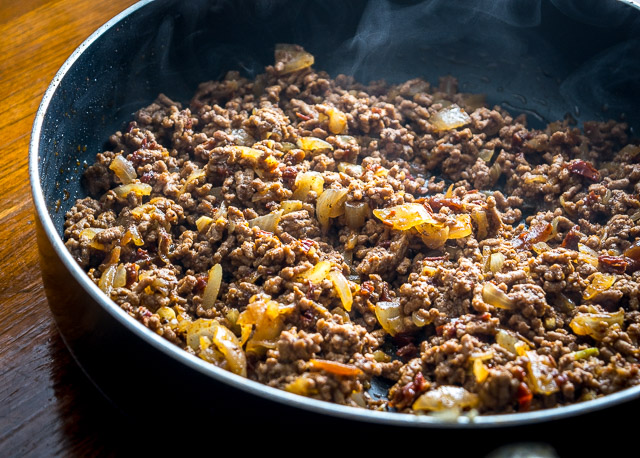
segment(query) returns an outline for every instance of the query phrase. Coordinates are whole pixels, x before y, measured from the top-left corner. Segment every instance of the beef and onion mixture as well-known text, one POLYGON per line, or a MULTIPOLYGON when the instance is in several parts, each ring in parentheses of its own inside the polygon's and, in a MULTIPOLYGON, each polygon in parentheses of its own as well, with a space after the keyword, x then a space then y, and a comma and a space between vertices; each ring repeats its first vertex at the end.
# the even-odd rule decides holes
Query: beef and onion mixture
POLYGON ((640 383, 640 164, 640 147, 630 139, 626 124, 615 122, 585 122, 581 130, 566 119, 538 130, 499 107, 487 108, 481 95, 459 93, 455 78, 444 76, 436 87, 421 78, 395 85, 379 81, 364 85, 347 76, 312 70, 313 57, 298 46, 278 45, 275 64, 251 81, 232 71, 222 80, 202 83, 187 107, 162 95, 110 138, 111 150, 100 153, 84 175, 89 197, 78 200, 65 219, 66 246, 95 283, 133 318, 186 351, 214 365, 272 387, 333 403, 400 412, 452 414, 496 414, 554 407, 596 398, 640 383), (385 396, 372 395, 372 386, 389 388, 385 396))

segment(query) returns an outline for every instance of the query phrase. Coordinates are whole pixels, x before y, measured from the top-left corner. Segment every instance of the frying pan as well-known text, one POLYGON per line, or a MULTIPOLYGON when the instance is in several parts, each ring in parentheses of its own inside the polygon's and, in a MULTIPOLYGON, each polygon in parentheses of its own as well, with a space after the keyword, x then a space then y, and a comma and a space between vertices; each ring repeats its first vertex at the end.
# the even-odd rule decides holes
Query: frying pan
POLYGON ((450 74, 458 77, 461 91, 485 93, 489 104, 500 104, 514 114, 525 113, 533 126, 568 117, 579 125, 584 120, 624 119, 634 134, 640 126, 640 112, 635 107, 640 99, 640 11, 633 2, 608 0, 588 1, 425 1, 418 3, 398 0, 354 1, 193 1, 147 0, 137 3, 101 27, 70 56, 50 84, 35 118, 30 147, 30 175, 37 216, 37 231, 43 279, 52 312, 66 344, 83 369, 110 400, 129 413, 201 415, 233 419, 248 412, 253 420, 292 419, 290 423, 324 424, 328 421, 412 428, 480 429, 546 423, 571 417, 592 418, 590 412, 613 412, 616 406, 633 404, 640 395, 640 386, 598 399, 548 410, 445 421, 439 418, 358 409, 326 403, 276 390, 226 372, 180 350, 134 320, 102 294, 67 252, 62 241, 64 214, 85 191, 80 180, 84 168, 104 147, 109 135, 122 128, 136 110, 151 103, 161 91, 174 100, 188 102, 199 82, 215 79, 234 69, 252 78, 272 62, 275 43, 299 43, 317 57, 315 67, 335 74, 350 73, 362 81, 385 79, 396 82, 419 76, 436 83, 438 76, 450 74))

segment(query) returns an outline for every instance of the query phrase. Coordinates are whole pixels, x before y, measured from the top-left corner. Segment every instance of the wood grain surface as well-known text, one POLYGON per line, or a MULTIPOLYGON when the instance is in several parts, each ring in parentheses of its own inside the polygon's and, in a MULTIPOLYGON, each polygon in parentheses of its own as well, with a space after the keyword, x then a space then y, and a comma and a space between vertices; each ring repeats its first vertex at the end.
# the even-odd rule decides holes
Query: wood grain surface
POLYGON ((58 333, 49 311, 40 276, 34 226, 34 214, 28 178, 28 147, 33 119, 43 94, 58 69, 77 46, 101 25, 135 1, 131 0, 113 0, 102 2, 87 0, 21 0, 17 1, 0 1, 0 308, 0 456, 106 456, 119 454, 125 443, 114 431, 125 426, 127 420, 100 395, 72 359, 58 333))

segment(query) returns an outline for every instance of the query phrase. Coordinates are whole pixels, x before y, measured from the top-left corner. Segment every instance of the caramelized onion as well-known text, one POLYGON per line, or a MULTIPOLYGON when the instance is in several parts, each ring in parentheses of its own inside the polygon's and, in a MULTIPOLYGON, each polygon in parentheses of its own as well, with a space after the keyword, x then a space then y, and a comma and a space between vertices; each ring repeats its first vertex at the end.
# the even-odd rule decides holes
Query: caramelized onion
POLYGON ((463 409, 476 407, 480 403, 480 399, 478 395, 470 392, 463 388, 455 386, 444 385, 428 391, 420 396, 414 403, 412 407, 414 410, 443 411, 453 409, 463 409))
POLYGON ((222 278, 222 266, 219 264, 215 264, 209 271, 207 284, 204 291, 202 301, 202 305, 205 310, 211 309, 215 304, 220 289, 222 278))
POLYGON ((602 292, 608 289, 613 285, 616 280, 615 275, 609 274, 605 274, 598 272, 592 275, 591 282, 583 292, 583 299, 588 300, 593 298, 602 292))
POLYGON ((331 188, 324 191, 317 200, 316 207, 316 216, 322 228, 326 230, 328 227, 330 218, 334 218, 342 215, 345 211, 345 202, 347 198, 348 189, 339 189, 331 188))
POLYGON ((346 131, 347 127, 347 118, 346 114, 334 107, 330 107, 327 112, 329 119, 328 123, 329 131, 334 134, 342 134, 346 131))
POLYGON ((325 280, 331 270, 332 266, 330 262, 326 261, 320 261, 312 268, 302 273, 298 276, 298 280, 304 280, 309 281, 313 284, 318 284, 325 280))
POLYGON ((124 184, 117 187, 113 189, 113 190, 118 197, 124 199, 131 193, 134 193, 139 196, 146 196, 150 195, 152 190, 152 186, 148 184, 135 182, 135 183, 124 184))
POLYGON ((137 176, 135 169, 132 163, 122 156, 119 154, 114 157, 109 167, 116 175, 120 180, 123 184, 127 184, 131 183, 136 180, 137 176))
POLYGON ((399 301, 379 301, 375 306, 375 313, 377 318, 383 329, 391 335, 394 336, 404 331, 403 318, 401 312, 401 306, 399 301))
POLYGON ((344 308, 347 311, 351 311, 352 304, 353 302, 353 298, 349 283, 348 281, 342 273, 337 271, 331 271, 328 273, 328 277, 332 282, 336 290, 344 308))
POLYGON ((357 230, 364 226, 367 217, 368 217, 370 209, 368 204, 363 201, 358 202, 345 202, 345 221, 347 226, 352 229, 357 230))
POLYGON ((293 194, 293 198, 298 200, 305 201, 307 200, 307 196, 311 190, 318 196, 323 193, 324 179, 319 172, 310 171, 297 174, 295 182, 295 190, 293 194))
POLYGON ((356 377, 363 374, 362 370, 353 365, 340 363, 335 361, 315 359, 310 359, 308 363, 310 367, 321 370, 336 375, 348 377, 356 377))
POLYGON ((463 126, 469 123, 471 120, 470 116, 457 105, 453 104, 440 110, 429 119, 433 127, 436 132, 449 130, 463 126))
POLYGON ((314 153, 317 153, 334 150, 333 149, 332 145, 325 141, 321 139, 313 137, 300 137, 297 141, 297 145, 300 149, 314 153))
POLYGON ((597 340, 602 340, 610 326, 617 325, 621 326, 624 321, 624 310, 622 309, 615 313, 599 312, 594 309, 593 313, 578 312, 569 324, 572 330, 578 335, 588 335, 597 340))
POLYGON ((286 315, 295 307, 280 304, 272 300, 266 300, 262 298, 258 298, 249 303, 245 309, 238 317, 237 324, 241 327, 242 333, 241 341, 247 353, 253 353, 261 355, 269 348, 274 348, 278 337, 284 327, 284 322, 286 315))
POLYGON ((375 216, 394 229, 404 231, 425 223, 439 225, 443 224, 434 219, 425 206, 419 203, 406 203, 396 206, 372 210, 375 216))
POLYGON ((269 232, 275 232, 278 224, 283 214, 283 210, 279 210, 265 215, 254 218, 248 221, 250 227, 256 226, 260 228, 261 230, 269 232))
POLYGON ((284 75, 310 67, 314 64, 314 56, 303 49, 299 46, 290 44, 281 44, 283 43, 275 45, 275 58, 277 73, 281 75, 284 75))
POLYGON ((514 305, 513 301, 508 297, 506 293, 499 289, 497 286, 490 282, 486 282, 483 287, 482 294, 483 301, 487 303, 496 307, 509 310, 513 309, 514 305))
POLYGON ((472 234, 473 232, 471 221, 471 216, 468 214, 461 214, 456 216, 454 225, 449 227, 449 231, 448 236, 449 239, 457 239, 466 237, 472 234))
POLYGON ((536 394, 549 395, 560 390, 554 378, 559 374, 551 357, 544 355, 540 355, 534 350, 530 350, 525 353, 527 359, 526 364, 529 386, 532 392, 536 394))

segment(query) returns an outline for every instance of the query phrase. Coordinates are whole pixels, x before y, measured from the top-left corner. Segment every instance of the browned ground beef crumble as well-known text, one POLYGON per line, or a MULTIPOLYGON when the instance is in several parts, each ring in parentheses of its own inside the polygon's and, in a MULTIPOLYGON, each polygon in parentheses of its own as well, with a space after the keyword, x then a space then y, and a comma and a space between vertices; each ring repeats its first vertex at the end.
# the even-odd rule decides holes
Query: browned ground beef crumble
POLYGON ((443 77, 438 88, 419 78, 395 86, 381 81, 363 85, 342 74, 333 79, 306 64, 292 70, 284 65, 307 54, 291 47, 252 82, 231 71, 222 81, 203 82, 187 108, 161 94, 153 104, 140 110, 125 130, 110 137, 112 149, 99 154, 84 176, 90 196, 79 200, 66 216, 65 241, 74 258, 115 302, 147 327, 187 351, 217 365, 273 387, 340 404, 406 412, 449 410, 494 414, 545 408, 596 398, 639 383, 640 293, 640 168, 638 143, 629 143, 626 125, 616 122, 585 122, 582 131, 566 121, 552 123, 542 130, 528 129, 524 115, 515 118, 503 109, 481 106, 482 98, 457 92, 455 78, 443 77), (388 399, 376 399, 367 392, 373 379, 389 381, 388 399), (303 177, 322 176, 321 188, 304 189, 303 177), (324 210, 320 201, 332 191, 337 196, 324 210), (136 170, 128 177, 116 164, 136 170))

